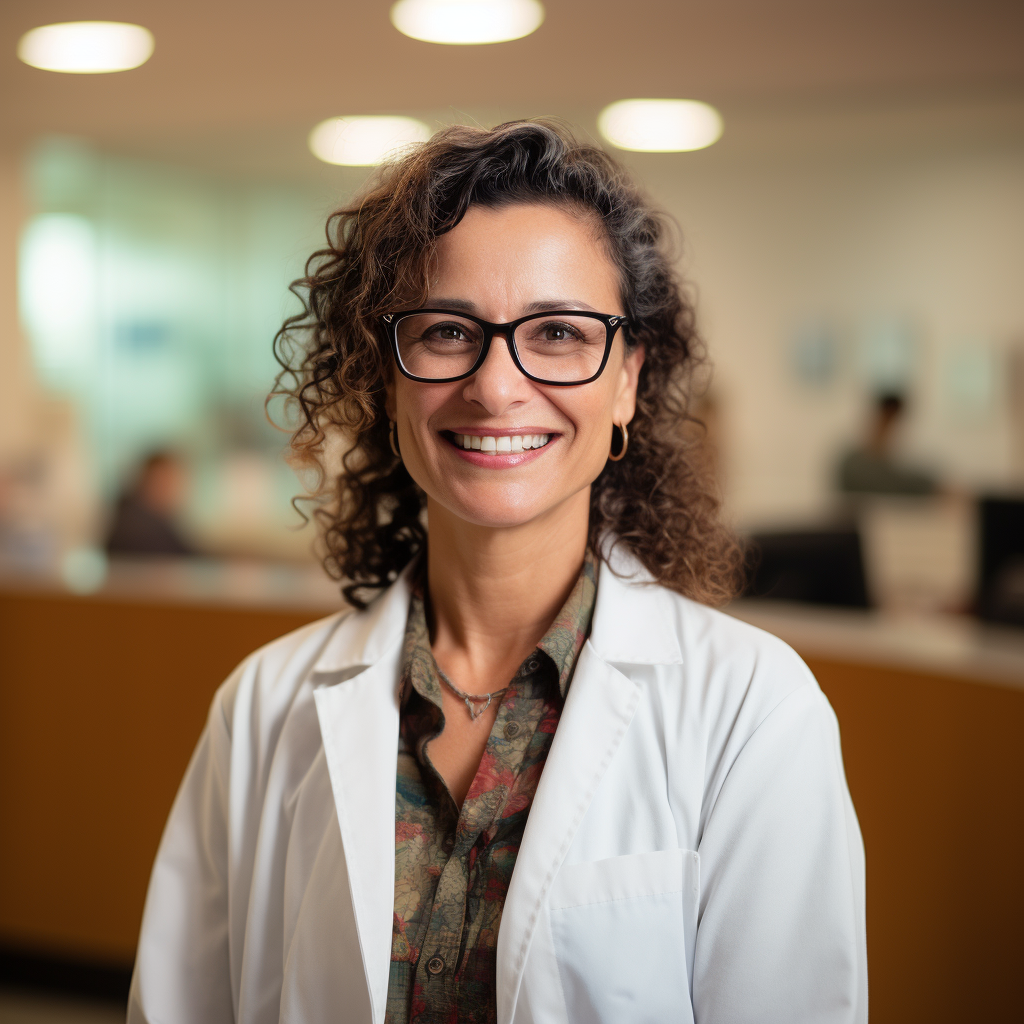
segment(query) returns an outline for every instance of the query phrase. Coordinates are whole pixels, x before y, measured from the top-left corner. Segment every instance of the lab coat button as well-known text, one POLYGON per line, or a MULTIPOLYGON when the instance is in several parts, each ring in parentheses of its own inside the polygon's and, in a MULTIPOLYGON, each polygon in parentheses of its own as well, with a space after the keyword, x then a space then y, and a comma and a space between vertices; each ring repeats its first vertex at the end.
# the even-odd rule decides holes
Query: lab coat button
POLYGON ((427 969, 430 974, 435 975, 439 974, 445 969, 445 962, 440 956, 434 956, 427 962, 427 969))

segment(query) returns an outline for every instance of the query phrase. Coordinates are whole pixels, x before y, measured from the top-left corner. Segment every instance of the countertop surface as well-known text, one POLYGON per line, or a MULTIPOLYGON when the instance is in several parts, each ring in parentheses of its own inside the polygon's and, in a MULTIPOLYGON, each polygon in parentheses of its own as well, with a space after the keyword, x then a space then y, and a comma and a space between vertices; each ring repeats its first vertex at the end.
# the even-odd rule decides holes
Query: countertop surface
POLYGON ((890 666, 1024 689, 1024 629, 988 625, 968 616, 900 613, 843 609, 770 601, 746 600, 734 602, 726 612, 781 638, 806 658, 816 657, 858 663, 890 666))
POLYGON ((309 612, 311 620, 345 608, 337 582, 330 579, 319 565, 196 558, 114 558, 86 585, 70 585, 58 574, 0 572, 0 591, 71 596, 78 596, 84 599, 246 608, 270 611, 309 612))
MULTIPOLYGON (((890 666, 1024 689, 1024 629, 987 625, 967 616, 866 611, 758 600, 740 600, 727 607, 727 613, 780 637, 805 658, 823 658, 856 663, 890 666)), ((102 577, 86 590, 70 587, 58 575, 31 575, 0 572, 0 592, 77 597, 87 600, 159 604, 163 603, 308 613, 311 620, 345 608, 337 582, 330 580, 317 564, 268 563, 201 559, 113 559, 102 577)))

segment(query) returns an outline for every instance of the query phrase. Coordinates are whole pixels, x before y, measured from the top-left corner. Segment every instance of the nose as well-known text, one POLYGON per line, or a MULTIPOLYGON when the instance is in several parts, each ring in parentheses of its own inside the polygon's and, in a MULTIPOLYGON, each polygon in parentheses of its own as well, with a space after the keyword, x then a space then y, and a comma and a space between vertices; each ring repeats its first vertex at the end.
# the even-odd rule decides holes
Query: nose
POLYGON ((484 362, 466 382, 463 393, 465 400, 481 405, 491 416, 500 415, 511 406, 528 400, 532 393, 533 385, 520 371, 513 360, 507 338, 497 333, 493 338, 484 362))

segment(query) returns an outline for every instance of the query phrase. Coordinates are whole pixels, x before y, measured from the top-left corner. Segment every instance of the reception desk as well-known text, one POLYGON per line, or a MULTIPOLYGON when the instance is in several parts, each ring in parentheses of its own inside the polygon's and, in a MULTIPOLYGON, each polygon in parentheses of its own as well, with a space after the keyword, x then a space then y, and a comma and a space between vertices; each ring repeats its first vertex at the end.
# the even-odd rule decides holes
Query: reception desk
MULTIPOLYGON (((243 656, 264 642, 341 606, 333 587, 305 572, 193 564, 117 567, 102 590, 87 596, 70 594, 54 584, 0 579, 0 944, 117 965, 131 962, 151 863, 166 815, 217 686, 243 656)), ((847 773, 867 849, 871 1016, 873 1022, 1007 1021, 1021 1018, 1017 974, 1024 957, 1024 870, 1024 632, 989 630, 961 620, 897 620, 875 615, 739 602, 730 612, 786 638, 810 664, 839 717, 847 773)))

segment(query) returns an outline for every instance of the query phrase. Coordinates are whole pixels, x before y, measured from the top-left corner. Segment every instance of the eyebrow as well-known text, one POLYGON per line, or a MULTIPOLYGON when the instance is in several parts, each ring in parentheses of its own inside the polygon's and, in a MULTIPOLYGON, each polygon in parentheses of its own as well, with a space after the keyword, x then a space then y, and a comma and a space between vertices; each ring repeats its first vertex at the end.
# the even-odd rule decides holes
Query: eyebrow
MULTIPOLYGON (((532 302, 525 307, 522 315, 526 315, 553 310, 574 310, 598 312, 595 307, 581 300, 563 298, 559 299, 540 300, 532 302)), ((479 306, 471 300, 456 298, 429 298, 427 307, 458 312, 463 312, 479 316, 479 306)))

